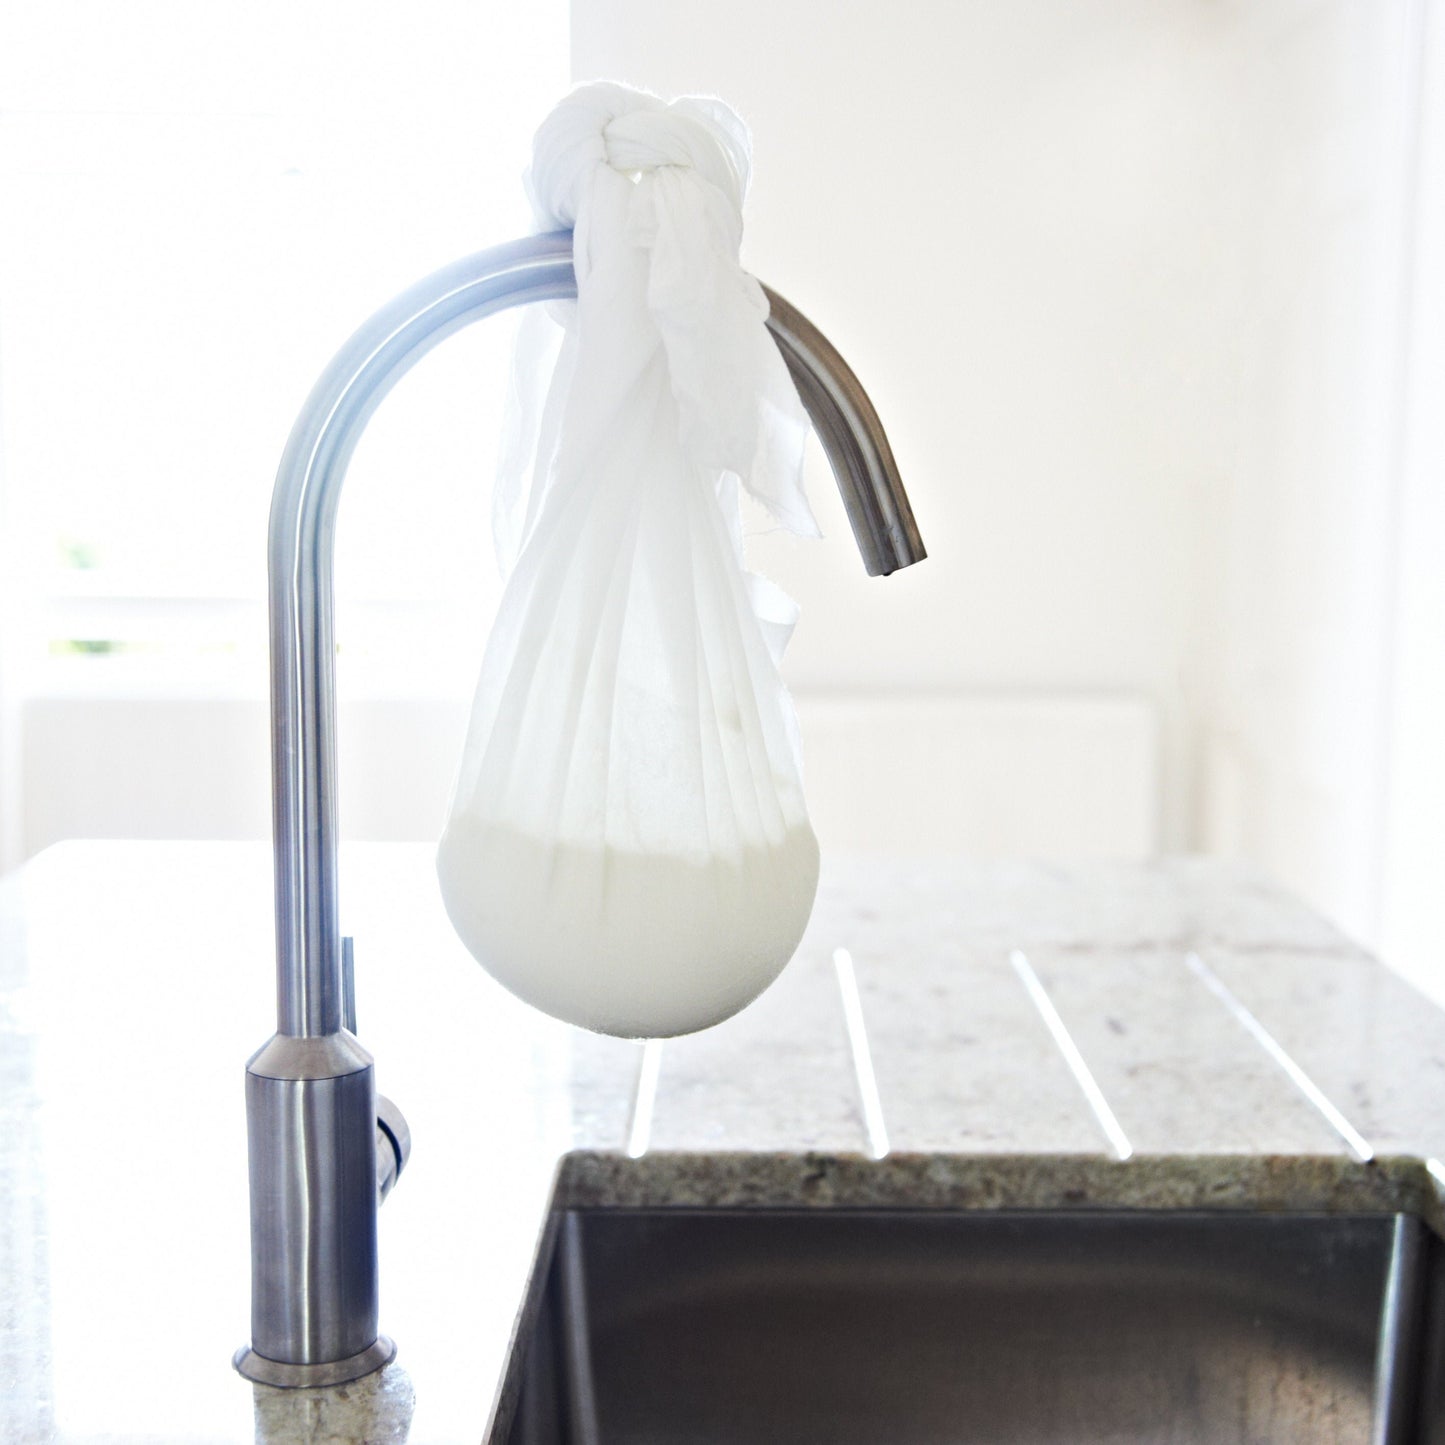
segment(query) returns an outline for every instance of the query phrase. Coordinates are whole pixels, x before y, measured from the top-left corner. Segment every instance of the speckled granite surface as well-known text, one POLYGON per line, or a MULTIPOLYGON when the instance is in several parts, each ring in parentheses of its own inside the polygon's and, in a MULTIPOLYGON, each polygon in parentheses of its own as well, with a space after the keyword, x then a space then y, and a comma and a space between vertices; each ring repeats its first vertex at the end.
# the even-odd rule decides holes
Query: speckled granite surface
POLYGON ((1139 1155, 1123 1162, 1098 1155, 1031 1154, 980 1156, 893 1154, 880 1161, 816 1154, 656 1154, 634 1161, 611 1153, 577 1152, 564 1159, 555 1200, 561 1208, 663 1207, 962 1209, 1177 1209, 1415 1213, 1440 1228, 1445 1222, 1445 1195, 1418 1159, 1383 1157, 1367 1164, 1339 1156, 1139 1155))
POLYGON ((1236 868, 1191 859, 1143 867, 971 866, 955 861, 830 861, 808 937, 781 982, 748 1011, 711 1033, 663 1045, 655 1100, 638 1102, 639 1046, 586 1036, 533 1014, 488 981, 449 935, 424 847, 354 847, 343 855, 343 911, 356 942, 361 1037, 378 1059, 379 1084, 407 1112, 416 1144, 410 1171, 382 1212, 382 1322, 401 1346, 397 1362, 369 1380, 327 1391, 280 1392, 243 1384, 228 1363, 247 1331, 248 1262, 242 1065, 273 1027, 269 853, 254 845, 67 844, 0 886, 0 1441, 12 1442, 458 1441, 482 1438, 548 1204, 949 1208, 1181 1208, 1416 1212, 1444 1230, 1445 1016, 1315 916, 1236 868), (836 956, 843 949, 858 986, 863 1036, 848 1034, 836 956), (1022 983, 1016 952, 1040 983, 1055 1029, 1022 983))

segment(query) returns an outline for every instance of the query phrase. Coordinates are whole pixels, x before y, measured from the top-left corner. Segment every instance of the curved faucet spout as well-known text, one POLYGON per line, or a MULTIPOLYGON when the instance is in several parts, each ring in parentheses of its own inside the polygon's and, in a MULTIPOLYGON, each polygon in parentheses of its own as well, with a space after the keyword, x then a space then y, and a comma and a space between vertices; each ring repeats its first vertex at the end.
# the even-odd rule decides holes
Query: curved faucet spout
MULTIPOLYGON (((332 585, 334 525, 342 481, 357 440, 380 400, 419 358, 453 332, 488 315, 521 304, 576 296, 570 232, 559 232, 525 239, 478 253, 431 275, 394 300, 360 328, 327 368, 298 417, 281 462, 271 506, 269 543, 273 786, 279 1033, 305 1037, 334 1033, 342 1023, 336 865, 334 650, 332 585)), ((823 335, 788 302, 769 290, 770 326, 832 465, 869 574, 886 575, 925 557, 925 550, 881 423, 857 377, 823 335)))
MULTIPOLYGON (((248 1062, 246 1078, 252 1232, 252 1345, 237 1352, 236 1367, 249 1379, 275 1385, 324 1385, 357 1378, 386 1364, 395 1349, 378 1331, 377 1196, 406 1160, 405 1125, 391 1105, 379 1110, 372 1059, 353 1036, 338 917, 333 591, 333 548, 337 503, 348 462, 372 412, 397 380, 426 352, 459 328, 505 308, 576 295, 570 232, 513 242, 470 257, 428 277, 381 310, 348 341, 311 392, 288 441, 273 494, 269 535, 273 805, 278 1033, 248 1062), (392 1155, 377 1169, 378 1131, 392 1155)), ((770 326, 831 462, 868 572, 884 575, 923 558, 924 549, 882 428, 863 388, 831 344, 787 302, 769 291, 770 326)))
POLYGON ((767 326, 783 356, 833 470, 868 575, 887 575, 924 559, 927 554, 883 427, 869 398, 847 363, 822 333, 784 298, 764 285, 770 308, 767 326))

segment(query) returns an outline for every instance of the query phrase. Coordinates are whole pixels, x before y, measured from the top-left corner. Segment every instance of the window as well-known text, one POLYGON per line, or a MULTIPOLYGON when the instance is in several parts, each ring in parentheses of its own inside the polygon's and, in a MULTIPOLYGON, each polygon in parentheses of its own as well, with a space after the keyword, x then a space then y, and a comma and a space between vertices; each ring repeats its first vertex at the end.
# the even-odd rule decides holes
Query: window
MULTIPOLYGON (((532 229, 520 181, 535 124, 567 86, 566 8, 562 0, 507 6, 436 0, 415 6, 167 0, 11 0, 0 37, 0 173, 9 221, 0 233, 0 439, 3 443, 3 670, 0 805, 14 815, 18 699, 127 693, 262 697, 265 689, 265 525, 272 480, 290 426, 321 369, 350 332, 391 296, 441 264, 532 229)), ((380 410, 355 459, 340 522, 338 613, 353 683, 404 692, 445 662, 447 689, 468 688, 497 586, 486 518, 510 327, 502 319, 455 339, 422 362, 380 410)))

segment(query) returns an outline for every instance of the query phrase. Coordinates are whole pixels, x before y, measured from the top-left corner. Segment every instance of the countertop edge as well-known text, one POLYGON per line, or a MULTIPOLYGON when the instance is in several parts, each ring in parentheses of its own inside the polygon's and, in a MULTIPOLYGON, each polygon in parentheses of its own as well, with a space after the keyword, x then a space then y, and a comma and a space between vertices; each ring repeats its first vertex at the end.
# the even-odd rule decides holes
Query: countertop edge
POLYGON ((1135 1209, 1350 1213, 1412 1213, 1445 1238, 1445 1191, 1421 1158, 1405 1155, 1378 1156, 1366 1163, 1341 1154, 1139 1154, 1122 1161, 1100 1154, 1000 1154, 892 1153, 880 1159, 844 1153, 650 1151, 637 1159, 619 1151, 575 1150, 561 1157, 552 1208, 827 1208, 940 1210, 1135 1209))

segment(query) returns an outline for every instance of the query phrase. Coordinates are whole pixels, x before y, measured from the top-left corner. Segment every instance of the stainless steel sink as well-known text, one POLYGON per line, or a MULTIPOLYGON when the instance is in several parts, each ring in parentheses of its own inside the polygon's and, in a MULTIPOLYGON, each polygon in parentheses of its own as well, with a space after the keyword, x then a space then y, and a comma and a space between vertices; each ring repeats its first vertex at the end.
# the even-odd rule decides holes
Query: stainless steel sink
POLYGON ((937 1445, 947 1442, 1153 1442, 1367 1442, 1378 1445, 1445 1440, 1441 1384, 1442 1246, 1411 1216, 1137 1212, 982 1213, 621 1209, 559 1213, 544 1248, 551 1254, 526 1315, 491 1439, 513 1445, 937 1445))

